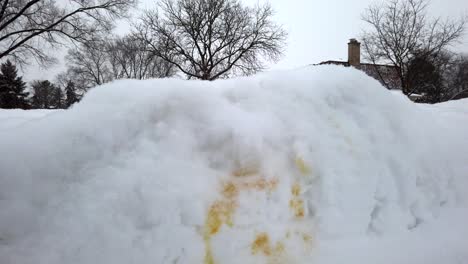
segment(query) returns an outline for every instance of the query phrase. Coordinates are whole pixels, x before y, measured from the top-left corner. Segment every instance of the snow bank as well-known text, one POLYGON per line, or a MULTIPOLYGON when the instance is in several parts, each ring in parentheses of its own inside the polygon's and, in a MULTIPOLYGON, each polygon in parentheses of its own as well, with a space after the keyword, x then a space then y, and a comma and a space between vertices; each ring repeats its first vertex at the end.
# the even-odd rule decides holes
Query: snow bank
POLYGON ((91 90, 82 102, 71 109, 28 122, 13 130, 5 128, 0 133, 0 263, 249 263, 466 263, 468 256, 465 201, 468 145, 466 135, 454 129, 468 124, 451 124, 443 119, 437 110, 418 107, 405 98, 392 96, 376 81, 357 71, 340 67, 324 66, 297 71, 270 73, 254 77, 212 82, 181 81, 172 79, 141 81, 123 80, 91 90))
POLYGON ((14 128, 32 120, 42 118, 51 113, 55 112, 57 110, 31 110, 27 111, 18 109, 4 110, 6 109, 0 109, 0 130, 9 129, 14 128))

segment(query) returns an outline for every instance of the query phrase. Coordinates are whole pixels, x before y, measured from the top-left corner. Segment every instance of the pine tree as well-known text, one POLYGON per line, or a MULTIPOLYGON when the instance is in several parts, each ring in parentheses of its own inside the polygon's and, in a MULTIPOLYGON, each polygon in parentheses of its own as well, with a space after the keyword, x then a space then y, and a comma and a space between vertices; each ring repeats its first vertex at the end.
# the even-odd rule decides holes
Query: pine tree
POLYGON ((56 101, 57 95, 56 88, 54 84, 47 80, 42 80, 44 81, 35 81, 32 83, 32 87, 34 91, 34 94, 32 98, 32 106, 37 109, 47 109, 54 108, 56 103, 54 102, 54 98, 56 101))
POLYGON ((76 88, 74 83, 75 82, 69 81, 66 86, 65 89, 65 97, 66 95, 64 107, 67 108, 68 108, 74 104, 75 103, 79 101, 76 92, 76 88))
POLYGON ((51 106, 52 104, 55 109, 63 109, 64 107, 64 103, 63 92, 61 88, 57 86, 54 85, 54 86, 51 99, 51 106))
POLYGON ((440 102, 444 94, 444 87, 443 80, 442 71, 438 65, 435 57, 424 55, 416 54, 414 58, 410 61, 407 70, 409 74, 406 78, 409 87, 413 93, 424 95, 420 98, 418 98, 418 102, 433 103, 440 102))
POLYGON ((0 65, 0 107, 3 108, 9 108, 7 109, 18 108, 27 109, 29 106, 27 98, 29 93, 25 91, 26 87, 26 83, 22 79, 22 77, 18 76, 16 66, 14 65, 9 60, 0 65))

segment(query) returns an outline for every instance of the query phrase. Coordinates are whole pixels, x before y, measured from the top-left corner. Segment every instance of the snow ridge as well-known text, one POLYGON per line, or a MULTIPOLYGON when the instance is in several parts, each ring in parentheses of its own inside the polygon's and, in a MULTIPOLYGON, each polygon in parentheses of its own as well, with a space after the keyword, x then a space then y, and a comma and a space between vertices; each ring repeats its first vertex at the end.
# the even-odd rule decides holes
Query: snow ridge
POLYGON ((252 77, 210 82, 186 81, 172 79, 140 81, 122 80, 93 89, 76 107, 24 123, 20 127, 0 129, 0 263, 342 263, 440 263, 441 259, 453 262, 468 259, 468 248, 462 242, 468 231, 441 232, 448 225, 456 226, 468 219, 465 212, 466 168, 461 157, 466 157, 468 146, 464 133, 441 121, 438 111, 418 107, 402 97, 393 96, 376 81, 356 70, 332 66, 324 66, 292 71, 262 74, 252 77), (436 250, 424 253, 426 248, 442 249, 444 254, 436 250))

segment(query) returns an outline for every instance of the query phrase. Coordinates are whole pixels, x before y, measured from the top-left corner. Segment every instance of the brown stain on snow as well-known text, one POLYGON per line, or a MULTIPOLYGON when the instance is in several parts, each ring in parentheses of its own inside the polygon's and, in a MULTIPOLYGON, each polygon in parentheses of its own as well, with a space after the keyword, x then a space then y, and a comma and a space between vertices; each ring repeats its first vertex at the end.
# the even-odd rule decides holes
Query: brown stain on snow
POLYGON ((301 191, 301 186, 298 184, 300 183, 296 183, 292 186, 291 190, 292 198, 290 199, 289 206, 293 212, 294 217, 298 219, 301 219, 305 217, 305 208, 303 199, 300 197, 301 191))
POLYGON ((223 190, 224 197, 220 200, 214 202, 210 207, 207 213, 205 220, 203 232, 203 237, 205 245, 205 253, 204 264, 215 264, 214 258, 211 245, 211 241, 212 237, 218 233, 223 225, 224 224, 230 227, 234 226, 233 225, 233 216, 238 205, 235 198, 237 197, 238 193, 237 189, 232 185, 226 185, 223 190))
POLYGON ((251 250, 253 255, 262 254, 266 256, 271 256, 280 254, 284 252, 285 248, 283 243, 281 242, 277 242, 275 246, 273 247, 269 237, 267 233, 259 233, 255 238, 251 246, 251 250))
POLYGON ((205 246, 205 253, 204 264, 214 264, 215 262, 212 250, 211 243, 211 238, 219 232, 223 225, 230 227, 234 225, 233 217, 238 205, 237 199, 241 191, 263 191, 272 192, 278 185, 278 179, 266 179, 260 176, 258 168, 252 167, 248 168, 240 168, 232 172, 233 179, 222 184, 221 189, 222 198, 216 201, 210 206, 206 215, 203 231, 203 235, 205 246))
POLYGON ((307 175, 311 173, 312 171, 311 169, 301 157, 297 157, 295 160, 295 164, 298 169, 301 173, 303 175, 307 175))
MULTIPOLYGON (((220 190, 221 198, 213 203, 209 208, 206 216, 203 231, 203 235, 205 246, 205 253, 204 264, 215 264, 211 243, 211 239, 220 231, 223 225, 230 227, 234 227, 234 215, 238 205, 237 199, 242 191, 264 191, 270 193, 274 191, 278 186, 279 182, 278 178, 268 179, 260 175, 260 171, 258 167, 251 167, 238 168, 231 173, 231 179, 223 183, 220 190)), ((259 233, 255 237, 251 245, 251 253, 254 255, 262 255, 267 257, 267 263, 288 263, 285 252, 285 245, 281 240, 273 244, 267 233, 259 233)), ((291 188, 291 198, 289 202, 289 206, 297 220, 305 218, 305 208, 304 201, 301 197, 301 186, 297 181, 291 188)), ((310 168, 301 157, 295 158, 295 164, 297 168, 302 175, 307 175, 311 173, 310 168)), ((306 233, 302 233, 301 236, 305 244, 312 244, 312 236, 306 233)), ((286 235, 286 239, 290 239, 291 235, 289 231, 286 235)))
POLYGON ((259 168, 255 166, 252 166, 248 167, 241 167, 236 169, 232 172, 232 176, 237 177, 246 177, 256 175, 260 174, 259 173, 259 168))

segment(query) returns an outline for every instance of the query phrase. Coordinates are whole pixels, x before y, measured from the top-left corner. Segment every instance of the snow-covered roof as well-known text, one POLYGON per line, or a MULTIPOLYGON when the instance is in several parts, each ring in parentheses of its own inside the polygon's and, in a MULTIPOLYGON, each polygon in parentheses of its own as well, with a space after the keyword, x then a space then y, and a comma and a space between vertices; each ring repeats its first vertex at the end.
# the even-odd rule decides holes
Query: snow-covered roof
MULTIPOLYGON (((394 90, 401 90, 401 82, 398 76, 398 72, 396 67, 392 65, 375 64, 367 63, 360 63, 362 64, 353 67, 363 71, 368 75, 379 81, 382 85, 388 88, 394 90)), ((339 65, 343 66, 348 67, 350 66, 349 62, 329 60, 330 61, 325 61, 318 64, 319 65, 339 65)))

